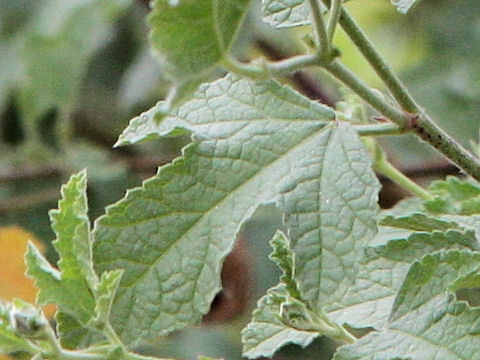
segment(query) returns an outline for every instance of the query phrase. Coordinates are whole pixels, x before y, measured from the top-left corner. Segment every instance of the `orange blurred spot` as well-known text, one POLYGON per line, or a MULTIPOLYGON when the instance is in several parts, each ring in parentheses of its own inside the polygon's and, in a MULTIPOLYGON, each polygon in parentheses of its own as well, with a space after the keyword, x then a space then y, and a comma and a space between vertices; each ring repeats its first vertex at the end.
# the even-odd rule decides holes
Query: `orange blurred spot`
MULTIPOLYGON (((19 227, 0 227, 0 299, 10 301, 15 298, 19 298, 31 303, 35 303, 37 290, 33 280, 25 276, 26 268, 24 257, 27 248, 27 244, 30 239, 41 251, 44 251, 44 246, 29 232, 19 227)), ((50 319, 53 315, 56 307, 52 304, 45 307, 44 312, 50 319)), ((8 359, 0 356, 0 360, 8 359)))

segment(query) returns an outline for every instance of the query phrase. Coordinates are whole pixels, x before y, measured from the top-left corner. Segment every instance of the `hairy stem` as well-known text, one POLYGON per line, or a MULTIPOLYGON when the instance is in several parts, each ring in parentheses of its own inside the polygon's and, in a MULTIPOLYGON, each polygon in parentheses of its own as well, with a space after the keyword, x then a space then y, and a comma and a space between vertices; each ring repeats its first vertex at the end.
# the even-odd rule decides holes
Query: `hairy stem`
POLYGON ((411 129, 421 138, 430 144, 443 154, 448 159, 456 165, 467 174, 476 180, 480 182, 480 160, 473 155, 463 147, 454 139, 437 126, 435 122, 426 114, 424 113, 413 119, 411 123, 411 129))
POLYGON ((341 63, 337 60, 335 60, 330 63, 324 64, 323 67, 336 78, 346 85, 352 90, 368 104, 398 125, 403 128, 407 127, 409 123, 409 118, 407 114, 397 109, 392 105, 388 103, 382 95, 368 86, 359 78, 341 63))
POLYGON ((330 8, 330 16, 327 27, 327 34, 330 45, 332 43, 336 27, 338 23, 341 14, 342 4, 342 0, 332 0, 330 8))
POLYGON ((326 54, 330 54, 330 43, 329 38, 327 32, 327 28, 324 21, 321 9, 320 8, 319 0, 309 0, 310 7, 313 20, 313 26, 316 38, 317 44, 319 47, 319 52, 326 54))
POLYGON ((385 154, 379 146, 379 145, 375 143, 375 160, 373 165, 373 169, 391 180, 398 185, 410 192, 414 195, 422 199, 427 200, 431 199, 432 197, 429 192, 425 190, 418 185, 409 178, 402 173, 390 163, 387 159, 385 154))
POLYGON ((364 136, 383 136, 398 135, 403 133, 404 131, 402 128, 395 124, 387 123, 380 123, 382 124, 377 124, 355 125, 353 126, 359 135, 364 136))
MULTIPOLYGON (((388 65, 383 59, 367 36, 346 9, 342 8, 340 11, 340 15, 339 22, 346 33, 380 78, 396 100, 403 109, 408 112, 415 113, 419 111, 419 107, 413 98, 401 82, 388 65)), ((326 5, 330 6, 331 2, 336 0, 323 0, 326 5)))
POLYGON ((324 60, 321 56, 307 54, 309 55, 302 55, 296 56, 283 60, 272 62, 262 61, 264 62, 250 63, 242 63, 230 56, 226 56, 222 62, 223 67, 228 70, 239 75, 257 80, 265 80, 271 77, 279 77, 289 75, 294 72, 303 68, 315 65, 321 65, 324 60))

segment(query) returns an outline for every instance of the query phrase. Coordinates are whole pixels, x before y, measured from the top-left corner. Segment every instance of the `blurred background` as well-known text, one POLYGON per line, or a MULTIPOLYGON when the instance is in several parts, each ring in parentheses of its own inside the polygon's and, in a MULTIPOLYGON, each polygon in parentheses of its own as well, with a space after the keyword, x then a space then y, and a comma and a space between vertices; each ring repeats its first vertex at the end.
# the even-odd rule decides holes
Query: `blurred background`
MULTIPOLYGON (((72 173, 88 168, 90 215, 92 220, 101 215, 105 207, 121 198, 127 188, 139 185, 142 180, 154 174, 157 167, 179 155, 188 138, 177 138, 113 150, 113 144, 130 119, 153 105, 165 95, 169 86, 149 47, 147 25, 148 1, 121 0, 0 0, 0 298, 20 297, 33 302, 35 292, 32 283, 24 278, 23 256, 28 238, 41 244, 50 261, 55 262, 56 256, 50 244, 54 237, 49 225, 48 210, 56 207, 60 194, 60 186, 72 173)), ((346 5, 419 101, 446 131, 468 148, 474 148, 478 140, 480 115, 480 0, 425 0, 406 16, 398 14, 388 0, 353 0, 346 5)), ((228 258, 223 274, 224 291, 217 296, 210 313, 201 325, 145 346, 140 350, 165 357, 194 358, 201 355, 234 360, 241 358, 240 331, 249 320, 252 307, 266 289, 277 283, 279 272, 268 259, 268 241, 281 223, 281 217, 275 207, 260 208, 244 229, 233 252, 228 258)), ((310 32, 307 27, 275 31, 261 21, 260 0, 254 0, 252 10, 243 27, 234 53, 241 61, 261 56, 274 60, 305 52, 304 38, 310 32)), ((412 178, 424 184, 433 179, 457 173, 457 169, 414 138, 403 137, 382 140, 391 161, 412 178)), ((311 70, 294 74, 284 80, 309 97, 334 106, 346 93, 320 71, 311 70)), ((334 39, 342 54, 342 60, 373 87, 384 90, 381 84, 340 30, 334 39)), ((304 350, 290 345, 279 352, 275 359, 329 359, 336 345, 322 338, 304 350)), ((382 178, 381 205, 388 208, 407 194, 382 178)))

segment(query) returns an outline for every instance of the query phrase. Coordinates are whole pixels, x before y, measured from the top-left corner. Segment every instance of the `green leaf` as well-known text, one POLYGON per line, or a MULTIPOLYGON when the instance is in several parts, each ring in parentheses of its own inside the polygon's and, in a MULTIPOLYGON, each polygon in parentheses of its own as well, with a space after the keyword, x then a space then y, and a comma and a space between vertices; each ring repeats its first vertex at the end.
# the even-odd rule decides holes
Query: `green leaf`
MULTIPOLYGON (((126 198, 107 210, 107 214, 96 223, 94 249, 95 263, 99 272, 119 268, 126 269, 113 306, 111 319, 116 330, 126 343, 132 346, 154 336, 165 334, 200 320, 219 288, 220 263, 230 249, 238 229, 260 204, 275 202, 288 214, 288 222, 295 237, 294 250, 302 256, 296 277, 315 296, 326 290, 325 301, 333 299, 353 282, 357 256, 362 246, 375 232, 376 203, 379 186, 370 167, 370 162, 361 142, 350 124, 334 123, 325 127, 325 120, 332 117, 332 111, 273 81, 259 83, 227 77, 213 83, 203 85, 192 100, 179 108, 177 115, 164 118, 156 127, 157 136, 182 128, 193 132, 195 142, 184 149, 183 157, 160 169, 157 176, 145 182, 142 187, 129 191, 126 198), (320 267, 323 260, 332 262, 326 270, 326 283, 322 283, 323 271, 320 267), (317 273, 313 283, 308 283, 307 271, 317 273), (341 290, 330 292, 333 278, 341 290), (298 224, 295 219, 312 217, 298 224), (307 247, 314 250, 303 255, 307 247), (334 251, 339 242, 343 245, 334 251)), ((147 125, 147 131, 137 130, 140 137, 152 132, 152 128, 147 125)))
POLYGON ((160 102, 150 109, 131 120, 129 125, 120 136, 117 145, 125 145, 152 140, 168 135, 181 135, 189 131, 202 138, 218 137, 223 133, 232 133, 252 123, 253 127, 265 125, 273 121, 279 124, 288 124, 288 122, 317 120, 316 124, 322 124, 321 120, 333 120, 336 116, 332 109, 310 100, 289 88, 281 85, 274 80, 255 84, 247 80, 240 80, 232 76, 228 76, 223 79, 201 85, 190 101, 176 110, 173 114, 159 120, 155 117, 159 114, 163 115, 164 102, 160 102), (212 133, 214 129, 218 134, 212 133))
POLYGON ((480 215, 471 215, 467 216, 461 215, 436 215, 441 219, 448 221, 454 222, 456 223, 463 228, 472 230, 475 232, 477 239, 480 239, 480 215))
POLYGON ((96 317, 93 321, 94 324, 104 325, 108 323, 111 308, 115 293, 120 283, 121 278, 123 274, 123 270, 116 270, 114 271, 107 271, 101 274, 101 278, 96 291, 97 295, 95 313, 96 313, 96 317))
POLYGON ((97 277, 93 269, 92 256, 92 241, 90 237, 90 222, 87 214, 88 208, 86 193, 86 170, 71 176, 67 184, 62 187, 61 191, 62 197, 58 204, 58 209, 50 211, 50 217, 53 230, 57 236, 53 244, 59 255, 58 266, 61 272, 63 280, 75 285, 77 291, 82 291, 77 295, 81 297, 84 293, 86 298, 91 298, 89 287, 93 289, 98 281, 97 277))
POLYGON ((473 182, 462 180, 454 177, 450 177, 445 181, 436 181, 429 187, 429 191, 435 196, 433 200, 426 201, 424 204, 427 210, 433 213, 450 214, 467 215, 480 214, 480 186, 473 182))
POLYGON ((16 324, 13 324, 12 321, 16 316, 12 316, 12 312, 17 312, 12 304, 5 304, 0 302, 0 354, 13 353, 13 352, 22 351, 31 352, 31 346, 26 338, 20 334, 16 328, 16 324))
POLYGON ((418 231, 430 232, 435 230, 442 231, 446 231, 450 229, 454 229, 461 230, 462 228, 456 223, 451 221, 447 221, 436 218, 420 213, 414 213, 409 215, 394 217, 396 216, 387 216, 380 220, 380 224, 391 227, 405 229, 409 230, 418 231))
POLYGON ((363 254, 364 248, 377 233, 376 219, 378 211, 377 205, 379 184, 370 166, 370 160, 352 127, 348 126, 338 130, 318 149, 321 153, 321 161, 303 161, 308 172, 300 183, 292 183, 290 187, 284 187, 280 203, 286 214, 286 223, 289 229, 289 234, 295 259, 295 276, 302 298, 310 304, 314 310, 319 310, 326 304, 345 302, 348 289, 354 284, 358 272, 359 260, 363 254))
POLYGON ((419 0, 391 0, 392 4, 396 7, 399 12, 405 14, 418 4, 421 1, 419 0))
POLYGON ((153 45, 164 65, 165 73, 178 83, 190 79, 196 79, 203 76, 210 70, 218 65, 229 51, 235 39, 237 32, 248 9, 250 0, 184 0, 180 1, 162 0, 156 0, 153 4, 153 9, 149 18, 149 24, 152 30, 151 38, 153 45))
POLYGON ((242 332, 243 351, 243 355, 249 358, 266 357, 270 357, 274 354, 276 350, 289 343, 293 343, 304 347, 311 343, 317 337, 321 335, 317 332, 313 332, 295 329, 285 324, 280 317, 282 303, 287 300, 289 294, 284 284, 280 284, 268 290, 266 295, 259 300, 256 308, 253 313, 252 321, 248 325, 242 332))
POLYGON ((37 121, 45 112, 58 107, 69 110, 75 103, 82 79, 90 59, 99 48, 104 44, 106 36, 111 31, 113 23, 130 2, 130 0, 95 0, 75 1, 49 0, 43 2, 42 6, 35 14, 30 24, 26 25, 19 44, 21 61, 24 66, 24 74, 18 92, 18 98, 22 115, 27 122, 37 121), (53 21, 51 13, 56 13, 53 21))
POLYGON ((480 332, 479 324, 480 308, 470 308, 467 303, 457 301, 455 295, 448 292, 448 287, 458 278, 479 273, 480 253, 456 250, 440 252, 424 257, 422 261, 414 264, 409 271, 395 301, 389 321, 385 328, 378 332, 372 332, 360 339, 354 344, 339 348, 334 360, 353 360, 357 359, 368 360, 378 359, 443 360, 478 359, 478 344, 480 332))
MULTIPOLYGON (((67 184, 61 188, 62 198, 59 202, 59 208, 50 212, 52 227, 57 236, 53 244, 60 257, 58 264, 59 270, 55 269, 41 254, 34 245, 30 244, 26 255, 27 273, 34 279, 39 290, 37 301, 42 304, 54 303, 58 305, 59 311, 56 316, 58 327, 64 346, 73 345, 78 345, 65 330, 85 326, 95 315, 95 301, 93 296, 98 280, 93 269, 91 248, 90 225, 87 214, 86 185, 86 171, 81 172, 72 176, 67 184), (64 325, 63 320, 69 321, 64 325)), ((89 332, 85 329, 78 328, 73 332, 89 332)))
POLYGON ((264 16, 264 21, 277 28, 298 26, 303 25, 307 25, 311 24, 310 9, 308 2, 304 0, 262 0, 262 9, 264 16))
POLYGON ((347 293, 346 302, 341 306, 335 305, 326 308, 327 312, 332 319, 340 324, 344 323, 356 328, 372 327, 378 329, 382 328, 388 320, 394 299, 408 270, 413 262, 432 252, 447 249, 463 249, 478 250, 478 244, 472 231, 462 232, 455 230, 444 232, 435 231, 431 233, 413 233, 408 238, 392 240, 382 245, 367 247, 365 256, 362 261, 356 284, 347 293))
POLYGON ((295 298, 301 299, 301 297, 294 279, 294 263, 293 256, 292 252, 290 248, 290 243, 286 236, 281 232, 277 231, 273 238, 271 239, 270 244, 272 246, 273 250, 269 257, 269 258, 275 262, 282 271, 282 275, 280 278, 281 283, 285 284, 286 289, 289 295, 295 298))
POLYGON ((78 349, 87 347, 92 344, 106 341, 105 335, 99 330, 90 325, 81 323, 77 318, 70 315, 68 313, 59 311, 55 316, 55 320, 57 321, 57 330, 59 334, 62 346, 68 349, 78 349))
MULTIPOLYGON (((311 24, 311 10, 308 1, 304 0, 262 0, 262 6, 263 18, 265 22, 277 28, 284 28, 293 27, 311 24)), ((328 9, 321 1, 319 4, 320 8, 324 13, 328 11, 328 9)))

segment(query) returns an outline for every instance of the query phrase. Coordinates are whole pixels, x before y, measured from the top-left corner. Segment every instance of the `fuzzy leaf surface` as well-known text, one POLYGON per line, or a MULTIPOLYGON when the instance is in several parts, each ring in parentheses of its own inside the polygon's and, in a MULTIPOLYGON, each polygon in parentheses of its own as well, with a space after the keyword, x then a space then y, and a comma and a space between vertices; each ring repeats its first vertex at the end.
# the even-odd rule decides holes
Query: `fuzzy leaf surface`
POLYGON ((405 239, 394 239, 383 245, 371 246, 366 249, 355 286, 350 289, 346 304, 339 309, 333 310, 335 306, 326 309, 332 319, 341 324, 347 324, 356 328, 372 327, 377 329, 381 328, 387 323, 394 300, 402 284, 404 278, 413 262, 421 260, 423 256, 439 250, 452 249, 459 249, 478 250, 478 244, 472 231, 462 232, 455 230, 450 230, 446 232, 435 231, 430 233, 422 232, 413 233, 405 239))
MULTIPOLYGON (((56 316, 58 328, 65 346, 73 348, 77 345, 64 330, 86 325, 95 314, 95 302, 92 293, 98 281, 93 268, 89 220, 87 215, 86 182, 86 173, 84 171, 72 176, 67 184, 61 188, 62 198, 59 202, 58 209, 50 212, 52 227, 57 237, 53 244, 59 255, 58 269, 54 268, 43 256, 33 244, 29 244, 29 248, 26 257, 28 270, 27 274, 34 279, 39 290, 38 302, 42 304, 53 303, 57 304, 59 311, 56 316), (70 322, 67 325, 63 320, 70 322)), ((84 329, 76 329, 74 333, 88 331, 84 329)))
POLYGON ((295 298, 300 298, 300 295, 298 291, 297 285, 294 279, 294 264, 293 255, 291 250, 289 241, 285 235, 278 230, 272 239, 271 238, 270 244, 273 250, 269 257, 272 261, 273 260, 282 271, 282 275, 280 278, 281 283, 285 284, 286 289, 289 295, 295 298))
POLYGON ((151 41, 165 67, 165 71, 175 80, 181 81, 199 77, 203 73, 217 65, 229 51, 234 41, 238 29, 248 9, 250 0, 184 0, 180 1, 162 0, 155 0, 149 19, 149 24, 152 30, 151 41))
POLYGON ((478 276, 479 270, 480 253, 467 251, 454 250, 428 255, 411 267, 401 288, 396 298, 388 324, 380 331, 375 331, 358 340, 355 344, 340 347, 335 356, 334 360, 384 360, 391 359, 432 360, 452 360, 467 359, 476 360, 480 359, 480 353, 477 345, 480 334, 478 319, 480 315, 480 308, 470 308, 467 303, 457 301, 455 295, 448 292, 448 287, 458 278, 478 276))
POLYGON ((457 224, 455 222, 442 220, 422 213, 414 213, 409 215, 401 216, 388 216, 383 218, 380 222, 380 224, 395 228, 417 231, 429 232, 437 230, 438 231, 446 231, 450 229, 454 229, 461 230, 462 228, 457 224))
POLYGON ((450 176, 446 181, 436 181, 429 187, 429 191, 435 196, 432 200, 426 201, 424 205, 427 210, 433 213, 460 215, 467 215, 480 214, 480 186, 474 182, 462 180, 450 176))
MULTIPOLYGON (((107 214, 98 221, 95 232, 94 257, 98 272, 119 268, 126 269, 112 311, 114 326, 127 344, 133 345, 151 337, 165 334, 200 320, 219 288, 220 263, 231 248, 233 240, 240 226, 261 203, 275 202, 289 214, 291 224, 296 230, 296 252, 304 252, 303 235, 309 231, 308 240, 319 258, 325 253, 329 260, 341 267, 331 266, 325 272, 327 280, 333 277, 342 290, 352 283, 355 271, 356 241, 360 244, 375 233, 376 200, 379 187, 370 168, 369 159, 355 131, 349 124, 335 123, 325 126, 334 115, 332 111, 273 81, 257 83, 228 76, 213 83, 202 85, 192 100, 179 108, 175 116, 169 116, 155 124, 153 111, 136 123, 133 139, 138 140, 153 133, 159 136, 183 129, 193 133, 195 141, 184 149, 183 157, 160 169, 157 175, 127 194, 126 198, 108 209, 107 214), (313 221, 306 221, 308 231, 294 221, 303 215, 296 212, 309 211, 313 221), (325 232, 316 229, 322 224, 329 226, 325 232), (343 214, 343 221, 338 224, 338 214, 343 214), (328 200, 319 194, 329 194, 328 200)), ((323 272, 321 260, 308 255, 307 266, 298 271, 300 281, 309 277, 303 271, 320 272, 313 284, 305 284, 305 288, 318 295, 323 272)), ((339 295, 327 292, 330 297, 339 295)))
POLYGON ((277 28, 298 26, 311 24, 310 9, 308 2, 304 0, 262 0, 262 9, 264 17, 264 21, 277 28))
POLYGON ((257 308, 254 310, 252 320, 242 332, 243 355, 249 358, 270 357, 280 348, 289 343, 293 343, 304 347, 310 344, 316 337, 321 335, 316 332, 298 330, 286 325, 282 320, 280 314, 281 311, 280 306, 287 298, 289 294, 284 284, 280 284, 268 290, 266 294, 258 301, 257 308))
POLYGON ((57 236, 53 244, 60 257, 58 264, 59 271, 49 264, 34 245, 30 244, 27 256, 28 274, 34 278, 39 289, 38 301, 43 304, 50 303, 57 303, 60 311, 64 311, 84 322, 88 321, 93 314, 95 304, 86 278, 95 278, 92 261, 89 228, 89 221, 87 216, 86 189, 86 175, 84 171, 76 175, 73 175, 68 183, 61 188, 62 198, 59 202, 59 209, 50 211, 52 227, 57 236))

